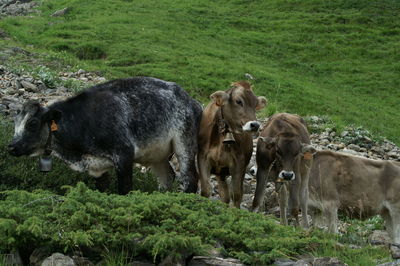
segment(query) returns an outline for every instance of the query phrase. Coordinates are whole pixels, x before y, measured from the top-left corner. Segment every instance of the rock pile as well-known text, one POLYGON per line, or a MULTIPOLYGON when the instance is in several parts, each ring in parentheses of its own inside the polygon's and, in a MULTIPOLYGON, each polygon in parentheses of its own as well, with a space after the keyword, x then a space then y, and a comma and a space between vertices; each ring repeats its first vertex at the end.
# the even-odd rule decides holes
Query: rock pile
MULTIPOLYGON (((55 88, 48 88, 46 85, 45 80, 35 78, 30 74, 26 73, 22 74, 18 74, 11 71, 4 66, 0 66, 0 114, 12 116, 22 105, 27 100, 37 100, 45 105, 58 100, 64 99, 73 95, 73 91, 63 86, 58 86, 55 88)), ((84 71, 81 69, 76 72, 61 72, 57 78, 60 84, 69 81, 85 84, 88 86, 107 81, 106 79, 94 73, 84 71)))
POLYGON ((38 6, 37 2, 35 2, 31 0, 0 0, 0 18, 6 16, 20 16, 25 15, 34 11, 34 7, 38 6))

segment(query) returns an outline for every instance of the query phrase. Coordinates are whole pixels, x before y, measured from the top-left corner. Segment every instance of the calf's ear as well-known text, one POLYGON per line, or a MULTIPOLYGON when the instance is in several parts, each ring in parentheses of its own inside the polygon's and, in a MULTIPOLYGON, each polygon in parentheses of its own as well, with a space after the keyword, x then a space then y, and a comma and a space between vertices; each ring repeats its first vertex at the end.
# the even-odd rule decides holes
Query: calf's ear
POLYGON ((256 110, 260 110, 264 108, 267 105, 268 101, 265 97, 261 96, 259 97, 258 98, 258 102, 256 108, 256 110))
POLYGON ((271 137, 259 137, 260 140, 265 144, 268 149, 273 149, 271 148, 275 147, 276 141, 276 139, 271 137))
POLYGON ((317 151, 312 145, 308 144, 302 143, 302 152, 304 159, 309 160, 313 158, 313 156, 317 151))
POLYGON ((58 110, 54 109, 47 109, 44 114, 43 116, 43 120, 46 122, 49 122, 53 120, 56 122, 57 122, 61 119, 62 115, 62 112, 58 110))
POLYGON ((229 99, 229 95, 224 91, 217 91, 210 95, 210 98, 215 102, 217 106, 223 106, 229 99))

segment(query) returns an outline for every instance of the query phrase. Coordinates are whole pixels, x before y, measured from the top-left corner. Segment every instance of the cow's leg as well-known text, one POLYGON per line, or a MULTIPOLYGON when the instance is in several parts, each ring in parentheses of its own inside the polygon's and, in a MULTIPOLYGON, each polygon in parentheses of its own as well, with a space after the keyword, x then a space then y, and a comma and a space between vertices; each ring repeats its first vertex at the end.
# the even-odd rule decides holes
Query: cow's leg
POLYGON ((288 192, 287 184, 285 183, 275 183, 275 186, 278 187, 279 200, 280 214, 280 224, 283 225, 287 225, 288 223, 287 216, 288 198, 288 192))
POLYGON ((173 143, 174 151, 177 157, 179 162, 180 174, 180 181, 183 187, 184 192, 191 193, 196 193, 198 184, 198 177, 196 169, 195 158, 197 151, 197 134, 187 132, 183 132, 183 134, 174 138, 173 143))
POLYGON ((294 173, 296 174, 296 176, 295 180, 291 181, 290 180, 288 192, 289 201, 288 203, 291 216, 295 218, 295 225, 299 227, 299 205, 300 189, 300 185, 301 177, 298 171, 294 173))
POLYGON ((237 164, 237 165, 229 169, 232 177, 232 198, 234 205, 236 208, 240 208, 241 200, 242 202, 243 192, 243 183, 246 169, 246 165, 237 164))
POLYGON ((201 190, 201 195, 208 198, 211 196, 211 190, 210 175, 211 167, 209 163, 205 157, 200 155, 198 157, 198 166, 200 182, 201 190))
POLYGON ((95 178, 95 183, 97 190, 101 191, 99 192, 104 192, 110 187, 111 183, 111 177, 109 173, 108 172, 104 172, 100 177, 95 178))
POLYGON ((338 233, 338 203, 331 201, 332 202, 327 202, 324 207, 324 215, 327 221, 328 231, 332 233, 338 233))
POLYGON ((262 207, 264 203, 264 199, 265 187, 268 179, 269 180, 273 180, 273 178, 277 176, 274 170, 271 170, 268 174, 268 171, 269 167, 263 167, 261 166, 257 168, 256 179, 257 181, 255 194, 252 205, 252 211, 257 212, 259 212, 258 211, 261 205, 262 207))
POLYGON ((301 159, 300 172, 301 176, 300 195, 300 204, 302 216, 302 226, 303 228, 307 228, 309 227, 308 214, 308 208, 309 192, 308 188, 309 182, 309 173, 312 161, 311 160, 307 160, 301 159))
POLYGON ((116 170, 118 182, 118 193, 123 195, 127 194, 132 190, 133 186, 132 178, 133 170, 133 156, 124 155, 116 156, 118 159, 114 162, 116 170))
POLYGON ((393 243, 399 245, 400 243, 400 208, 393 205, 391 205, 389 210, 387 211, 385 210, 381 215, 385 222, 385 224, 387 231, 391 238, 393 243))
POLYGON ((218 183, 218 191, 222 202, 229 204, 230 200, 230 192, 228 184, 226 179, 226 175, 222 174, 220 175, 216 175, 216 176, 218 183))
POLYGON ((151 164, 150 166, 152 170, 157 177, 159 182, 159 189, 163 191, 171 191, 172 189, 173 182, 175 177, 175 173, 170 164, 168 160, 160 162, 151 164))

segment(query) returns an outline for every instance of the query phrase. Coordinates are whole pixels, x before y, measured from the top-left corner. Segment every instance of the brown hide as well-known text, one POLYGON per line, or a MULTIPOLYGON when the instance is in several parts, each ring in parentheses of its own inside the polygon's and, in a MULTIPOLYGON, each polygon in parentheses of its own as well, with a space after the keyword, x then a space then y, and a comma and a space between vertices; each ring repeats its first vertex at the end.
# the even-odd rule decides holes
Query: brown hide
POLYGON ((218 182, 218 190, 222 201, 230 203, 230 194, 226 179, 228 175, 232 176, 233 201, 235 206, 239 208, 242 198, 242 191, 243 183, 246 167, 250 160, 253 148, 252 135, 248 132, 243 131, 243 126, 256 119, 255 112, 265 106, 266 102, 266 98, 255 96, 249 83, 245 82, 232 83, 232 88, 226 91, 217 91, 211 95, 212 101, 204 110, 200 126, 199 139, 198 167, 201 184, 201 195, 208 197, 211 195, 210 174, 216 174, 218 182), (232 144, 223 144, 227 131, 233 134, 235 142, 232 144))
POLYGON ((280 198, 281 224, 287 224, 286 210, 290 203, 292 215, 296 218, 297 225, 298 223, 299 204, 302 211, 302 227, 308 227, 307 211, 308 189, 308 174, 310 166, 312 162, 312 155, 313 149, 310 145, 309 135, 304 120, 297 115, 284 113, 280 113, 274 115, 268 120, 261 133, 257 145, 256 162, 257 160, 257 185, 252 207, 253 211, 257 211, 262 204, 264 196, 264 192, 267 179, 274 181, 280 198), (302 156, 307 148, 310 156, 309 158, 302 156))
POLYGON ((369 159, 330 151, 319 151, 314 156, 314 163, 310 172, 310 179, 309 183, 310 197, 309 205, 313 219, 317 225, 326 225, 331 232, 337 232, 338 210, 342 211, 345 215, 350 215, 354 218, 367 218, 377 214, 382 215, 389 233, 395 243, 400 243, 400 164, 396 162, 369 159))

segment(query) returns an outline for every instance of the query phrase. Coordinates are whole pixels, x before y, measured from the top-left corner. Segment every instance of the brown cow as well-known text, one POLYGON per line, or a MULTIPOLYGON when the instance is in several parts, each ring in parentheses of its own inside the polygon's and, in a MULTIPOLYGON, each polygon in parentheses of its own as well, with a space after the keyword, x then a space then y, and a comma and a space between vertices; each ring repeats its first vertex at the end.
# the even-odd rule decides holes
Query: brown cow
POLYGON ((338 232, 338 210, 343 211, 344 214, 364 219, 379 214, 383 217, 389 234, 394 242, 400 245, 400 163, 390 161, 374 160, 331 151, 318 151, 314 156, 314 162, 310 172, 310 181, 309 183, 310 195, 309 205, 314 224, 318 226, 323 225, 327 226, 329 231, 334 232, 338 232))
POLYGON ((253 201, 252 210, 257 211, 262 203, 264 196, 264 192, 267 179, 275 181, 275 185, 279 195, 279 199, 281 220, 281 224, 287 225, 287 214, 288 202, 291 206, 291 212, 295 219, 298 226, 299 200, 302 213, 302 227, 308 227, 307 210, 309 170, 312 162, 312 153, 316 151, 310 145, 309 135, 304 120, 300 117, 296 115, 284 113, 273 114, 267 122, 260 135, 257 145, 256 162, 257 160, 257 172, 256 176, 257 182, 255 196, 253 201), (290 203, 288 201, 290 196, 290 203))
POLYGON ((232 175, 233 198, 234 206, 240 209, 240 205, 242 198, 242 193, 243 181, 247 165, 251 157, 253 148, 251 132, 257 131, 260 125, 256 120, 255 111, 261 109, 266 105, 267 101, 265 97, 258 97, 253 93, 250 83, 243 81, 232 83, 232 88, 225 91, 217 91, 209 97, 213 100, 204 110, 200 126, 199 139, 198 166, 201 185, 201 195, 209 197, 211 193, 210 174, 214 174, 217 176, 219 193, 223 202, 230 203, 230 196, 226 178, 228 175, 232 175))

